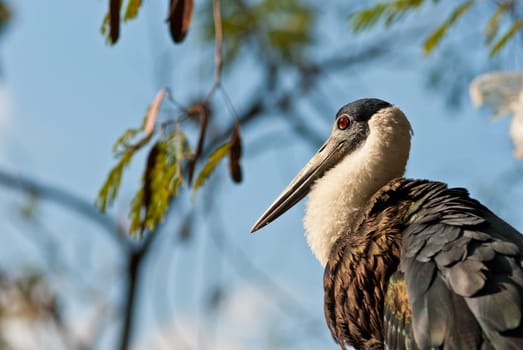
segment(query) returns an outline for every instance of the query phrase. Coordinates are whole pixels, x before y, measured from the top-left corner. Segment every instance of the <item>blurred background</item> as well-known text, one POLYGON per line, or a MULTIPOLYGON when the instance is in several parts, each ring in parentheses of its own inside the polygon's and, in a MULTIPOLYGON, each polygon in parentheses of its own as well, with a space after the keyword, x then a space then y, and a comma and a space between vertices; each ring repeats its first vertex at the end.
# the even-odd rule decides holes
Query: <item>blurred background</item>
MULTIPOLYGON (((138 13, 120 21, 117 36, 113 17, 104 22, 111 0, 75 1, 1 0, 0 9, 0 349, 228 349, 337 349, 323 318, 322 268, 312 255, 302 233, 303 202, 261 232, 251 235, 249 228, 329 134, 335 113, 343 104, 362 97, 378 97, 399 106, 410 119, 415 133, 406 177, 445 181, 452 186, 467 187, 473 195, 518 229, 523 231, 523 166, 512 145, 520 136, 510 124, 523 110, 517 103, 502 110, 505 118, 491 119, 493 108, 475 109, 469 96, 469 83, 486 72, 505 71, 518 72, 523 69, 523 4, 519 1, 390 1, 234 0, 222 2, 223 52, 219 89, 215 89, 215 20, 212 0, 196 0, 186 39, 175 46, 169 29, 174 20, 167 20, 173 1, 129 1, 138 13), (187 108, 208 96, 207 134, 198 170, 215 147, 228 139, 238 120, 241 128, 243 181, 237 185, 229 177, 226 161, 219 164, 197 193, 185 185, 170 202, 162 223, 136 237, 129 236, 131 200, 144 183, 142 175, 150 146, 138 151, 124 171, 118 196, 103 215, 94 206, 99 190, 120 155, 112 151, 113 144, 126 129, 140 126, 156 93, 165 86, 171 91, 158 112, 158 123, 179 123, 194 150, 202 127, 199 118, 190 118, 187 108)), ((508 87, 511 104, 521 95, 517 79, 508 87)))

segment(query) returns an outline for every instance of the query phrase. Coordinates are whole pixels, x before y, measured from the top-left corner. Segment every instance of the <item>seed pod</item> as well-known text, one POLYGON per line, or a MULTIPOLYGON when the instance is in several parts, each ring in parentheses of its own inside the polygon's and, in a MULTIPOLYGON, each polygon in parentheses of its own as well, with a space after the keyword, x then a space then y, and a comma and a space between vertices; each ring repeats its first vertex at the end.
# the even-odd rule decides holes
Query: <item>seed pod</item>
POLYGON ((166 88, 161 88, 156 95, 148 110, 145 120, 144 129, 146 136, 151 135, 154 130, 157 117, 159 112, 160 106, 165 96, 166 88))
POLYGON ((156 143, 151 149, 148 155, 147 159, 146 166, 143 177, 143 206, 147 211, 147 209, 151 203, 152 193, 151 187, 152 181, 152 175, 157 159, 160 149, 159 143, 156 143))
POLYGON ((121 0, 110 0, 109 13, 109 22, 110 38, 111 44, 115 44, 118 40, 119 36, 120 14, 120 6, 121 0))
POLYGON ((189 113, 192 111, 198 110, 199 118, 200 121, 199 138, 196 150, 194 156, 190 160, 188 166, 188 181, 190 185, 192 183, 192 179, 194 172, 195 165, 197 161, 201 155, 203 149, 210 111, 208 107, 201 103, 197 103, 189 108, 189 113))
POLYGON ((242 171, 240 163, 240 159, 242 154, 242 149, 240 133, 240 127, 238 122, 235 127, 231 136, 230 142, 229 163, 229 168, 231 177, 234 182, 239 183, 242 181, 242 171))
POLYGON ((187 33, 190 26, 192 17, 193 9, 193 0, 171 0, 170 3, 169 14, 168 19, 170 32, 173 39, 175 43, 179 43, 183 41, 187 33))

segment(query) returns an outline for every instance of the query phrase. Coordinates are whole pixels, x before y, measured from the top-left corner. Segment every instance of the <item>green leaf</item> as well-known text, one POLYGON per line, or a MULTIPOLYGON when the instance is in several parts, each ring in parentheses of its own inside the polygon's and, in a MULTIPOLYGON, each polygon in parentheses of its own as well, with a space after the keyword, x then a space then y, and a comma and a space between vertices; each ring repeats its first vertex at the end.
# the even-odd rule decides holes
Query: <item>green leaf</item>
POLYGON ((440 42, 450 27, 465 13, 469 10, 474 3, 474 0, 470 0, 463 3, 455 9, 447 19, 433 32, 429 36, 424 42, 423 46, 424 54, 429 54, 440 42))
POLYGON ((142 186, 137 192, 131 202, 130 210, 129 214, 130 224, 130 234, 134 236, 138 236, 142 233, 143 229, 143 206, 144 190, 142 186))
POLYGON ((193 191, 196 192, 205 182, 214 170, 219 163, 224 157, 228 155, 231 146, 229 141, 220 146, 215 150, 213 152, 208 158, 207 163, 203 167, 197 177, 193 185, 193 191))
POLYGON ((96 200, 95 205, 101 212, 105 212, 108 205, 112 204, 117 196, 123 172, 125 168, 129 163, 135 152, 142 148, 152 139, 153 133, 147 135, 133 144, 129 142, 144 130, 144 126, 145 118, 140 128, 132 128, 125 131, 117 140, 113 146, 113 151, 119 158, 118 163, 112 168, 100 190, 96 200))
POLYGON ((490 56, 492 57, 498 54, 499 52, 505 45, 523 26, 523 19, 518 19, 520 20, 515 21, 508 31, 495 43, 492 46, 490 52, 490 56))
POLYGON ((380 2, 372 6, 357 13, 351 17, 353 33, 369 29, 377 24, 381 18, 385 17, 385 24, 387 27, 403 17, 406 13, 415 9, 423 5, 424 0, 395 0, 397 1, 380 2))
POLYGON ((386 11, 390 10, 392 5, 389 3, 377 3, 372 7, 362 10, 357 13, 351 18, 352 24, 352 28, 353 32, 359 32, 368 29, 373 26, 385 15, 386 11))
POLYGON ((410 10, 419 7, 423 4, 424 0, 396 0, 393 4, 395 8, 396 11, 405 10, 410 10))
POLYGON ((142 131, 141 129, 131 128, 129 129, 128 129, 118 138, 113 146, 113 153, 117 153, 119 148, 123 146, 124 147, 125 147, 129 146, 129 142, 137 135, 142 131))
POLYGON ((110 20, 109 13, 108 11, 105 15, 100 28, 100 33, 104 36, 106 45, 111 45, 110 29, 110 25, 109 18, 110 20))
POLYGON ((124 22, 136 18, 137 15, 142 4, 142 0, 129 0, 127 4, 126 9, 124 15, 124 22))
POLYGON ((144 195, 145 219, 144 217, 143 227, 152 230, 156 227, 157 223, 163 220, 164 216, 169 204, 170 194, 167 188, 172 175, 175 164, 173 164, 176 160, 171 159, 172 156, 169 152, 169 144, 165 141, 159 141, 151 151, 155 148, 158 148, 150 168, 145 168, 143 181, 144 195), (145 198, 146 188, 150 193, 149 198, 145 198))
POLYGON ((131 203, 131 208, 129 216, 131 222, 130 233, 138 236, 146 229, 153 230, 156 226, 158 222, 162 220, 169 204, 169 194, 167 190, 167 184, 171 175, 171 171, 169 155, 169 145, 167 140, 159 140, 150 150, 147 159, 142 178, 142 186, 137 192, 131 203))
POLYGON ((147 144, 152 138, 154 134, 154 131, 150 131, 137 141, 131 142, 139 133, 145 130, 145 127, 151 107, 149 105, 148 110, 143 120, 142 124, 140 128, 131 128, 126 130, 117 140, 113 146, 113 153, 118 153, 120 147, 124 147, 124 151, 129 148, 133 148, 135 151, 141 148, 147 144))
POLYGON ((110 172, 100 190, 96 200, 95 205, 102 213, 106 211, 107 206, 112 203, 115 199, 117 195, 120 185, 123 171, 130 162, 134 153, 134 150, 128 150, 122 154, 118 163, 110 172))
POLYGON ((487 44, 491 44, 498 32, 499 26, 499 22, 503 14, 507 11, 508 7, 501 4, 496 9, 491 17, 487 23, 484 30, 485 39, 487 44))
POLYGON ((443 37, 447 30, 449 26, 445 24, 444 24, 439 27, 433 32, 426 39, 423 44, 423 48, 424 54, 429 54, 439 43, 443 37))
POLYGON ((109 13, 107 12, 104 17, 100 28, 100 32, 107 40, 107 36, 109 31, 109 13))
POLYGON ((177 129, 156 142, 150 150, 142 178, 142 186, 137 192, 132 201, 129 216, 131 222, 130 229, 130 233, 136 236, 140 236, 145 229, 153 231, 159 223, 163 221, 169 207, 172 198, 178 195, 179 190, 184 183, 182 167, 182 161, 187 159, 192 155, 192 151, 183 132, 177 129))
POLYGON ((177 130, 175 134, 175 140, 177 141, 176 146, 176 155, 177 159, 182 160, 188 159, 192 157, 194 153, 189 143, 185 134, 181 131, 177 130))

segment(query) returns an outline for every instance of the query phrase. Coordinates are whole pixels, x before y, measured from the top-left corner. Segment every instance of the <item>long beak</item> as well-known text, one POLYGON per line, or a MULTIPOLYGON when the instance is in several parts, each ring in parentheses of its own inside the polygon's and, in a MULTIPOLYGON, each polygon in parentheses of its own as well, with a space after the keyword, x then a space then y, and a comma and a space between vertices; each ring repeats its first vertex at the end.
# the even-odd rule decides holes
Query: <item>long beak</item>
POLYGON ((298 174, 283 191, 258 220, 251 229, 252 233, 267 225, 280 216, 306 196, 310 191, 312 186, 316 180, 322 177, 325 172, 333 167, 343 158, 345 145, 344 141, 337 141, 333 138, 329 138, 318 151, 298 174))

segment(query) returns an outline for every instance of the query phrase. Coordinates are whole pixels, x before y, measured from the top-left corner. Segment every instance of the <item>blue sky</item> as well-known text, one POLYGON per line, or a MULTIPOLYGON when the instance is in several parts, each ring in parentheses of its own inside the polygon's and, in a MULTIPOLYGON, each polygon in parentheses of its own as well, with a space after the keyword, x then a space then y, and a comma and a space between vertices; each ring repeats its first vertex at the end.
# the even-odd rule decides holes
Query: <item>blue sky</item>
MULTIPOLYGON (((206 78, 193 79, 185 67, 194 67, 212 58, 212 52, 202 46, 192 31, 182 46, 173 46, 163 22, 165 5, 147 1, 138 19, 123 26, 120 42, 114 47, 106 46, 98 30, 106 8, 106 0, 88 2, 20 0, 13 2, 14 21, 1 42, 2 90, 10 104, 3 133, 1 167, 68 190, 93 202, 99 187, 114 161, 111 151, 112 144, 124 129, 140 124, 146 108, 160 87, 170 86, 178 100, 183 101, 208 88, 206 78), (185 52, 195 52, 189 58, 185 52)), ((398 105, 409 116, 415 133, 406 176, 444 181, 453 186, 464 186, 518 228, 523 230, 523 219, 503 201, 516 200, 523 195, 520 185, 496 200, 491 195, 500 189, 496 182, 503 173, 517 166, 508 136, 508 118, 490 122, 487 112, 474 110, 468 101, 458 110, 449 110, 440 95, 426 89, 425 75, 431 60, 423 58, 416 41, 410 48, 415 56, 404 64, 374 64, 333 76, 322 88, 328 90, 329 115, 321 115, 304 100, 298 110, 318 127, 319 132, 327 137, 334 114, 341 105, 360 97, 379 97, 398 105)), ((306 245, 301 224, 303 203, 254 236, 247 234, 250 227, 267 206, 315 151, 314 146, 299 139, 281 123, 245 131, 244 181, 239 187, 226 181, 220 190, 220 219, 229 238, 253 261, 322 321, 322 270, 306 245), (271 132, 292 141, 264 152, 249 149, 250 142, 271 132)), ((213 232, 213 219, 201 215, 194 243, 179 249, 166 238, 158 250, 154 262, 149 265, 145 285, 152 284, 165 273, 176 273, 176 298, 172 302, 177 313, 170 315, 167 305, 159 320, 151 300, 161 298, 163 290, 145 289, 141 301, 137 341, 147 343, 148 335, 170 331, 168 326, 173 319, 184 324, 194 324, 185 333, 187 337, 198 333, 204 292, 214 281, 227 283, 239 300, 245 300, 245 311, 254 313, 251 318, 236 320, 229 312, 224 326, 217 321, 216 336, 226 349, 255 344, 261 348, 252 318, 258 317, 271 323, 278 313, 277 307, 262 297, 272 298, 262 282, 239 276, 205 237, 213 232), (243 339, 230 329, 240 326, 250 327, 243 339), (194 266, 194 270, 188 272, 185 266, 194 266)), ((110 261, 119 266, 117 253, 92 232, 96 227, 53 206, 42 209, 46 222, 62 238, 69 261, 75 260, 75 240, 95 238, 96 255, 100 261, 110 261)), ((124 217, 139 178, 143 159, 136 159, 125 178, 120 199, 111 214, 124 217)), ((234 103, 238 105, 247 94, 236 78, 226 76, 224 82, 234 103)), ((13 233, 20 224, 10 224, 6 234, 9 239, 15 238, 16 251, 25 252, 28 246, 13 233)), ((256 80, 255 62, 247 57, 242 73, 256 80)), ((4 215, 11 216, 14 197, 3 194, 8 201, 0 207, 4 215)), ((311 349, 320 344, 336 348, 327 335, 308 345, 311 349)), ((102 348, 111 348, 112 329, 102 342, 102 348)), ((38 262, 37 252, 17 258, 38 262)), ((505 69, 522 69, 508 59, 505 69)), ((203 204, 200 195, 193 204, 187 199, 187 206, 203 204)), ((277 323, 292 330, 292 320, 277 323)), ((231 310, 243 309, 230 298, 231 310)), ((225 168, 221 167, 216 177, 226 177, 225 168)), ((205 77, 208 72, 203 68, 195 75, 205 77)), ((118 290, 111 287, 110 294, 117 298, 118 290)))

